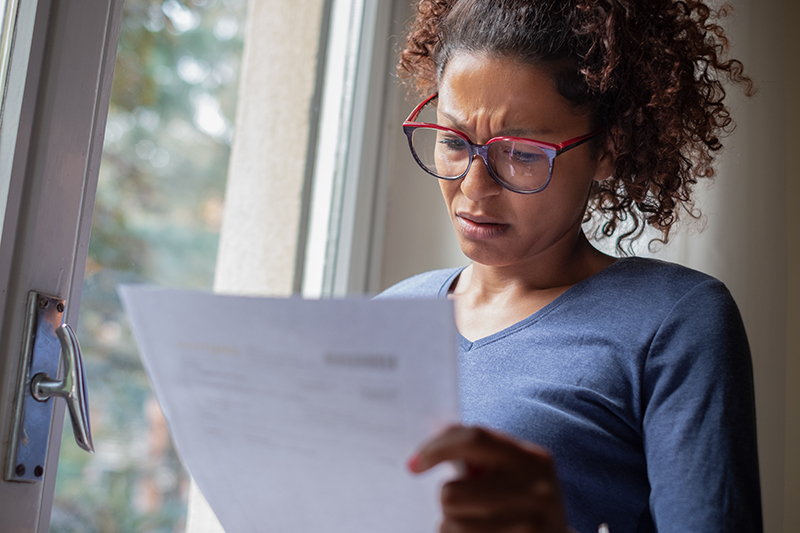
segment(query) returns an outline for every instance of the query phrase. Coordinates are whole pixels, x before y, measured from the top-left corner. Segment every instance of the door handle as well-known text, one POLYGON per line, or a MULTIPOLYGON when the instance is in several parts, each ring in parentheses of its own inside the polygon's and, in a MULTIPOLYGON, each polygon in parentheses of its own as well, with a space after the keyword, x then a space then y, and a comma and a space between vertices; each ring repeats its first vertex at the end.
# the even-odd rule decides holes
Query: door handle
POLYGON ((45 372, 40 372, 33 377, 31 384, 31 394, 37 401, 44 402, 51 397, 61 397, 66 400, 76 441, 79 446, 90 453, 94 452, 90 426, 88 404, 88 396, 81 352, 77 337, 71 327, 67 324, 63 324, 55 330, 60 342, 64 377, 60 380, 53 379, 45 372))
POLYGON ((9 481, 36 482, 43 478, 49 446, 51 425, 55 398, 61 397, 66 400, 76 440, 80 447, 90 452, 94 451, 89 419, 88 397, 82 357, 78 341, 71 327, 62 323, 65 306, 65 300, 31 291, 28 298, 25 332, 11 434, 5 471, 5 479, 9 481), (64 377, 56 380, 51 377, 58 374, 59 363, 63 365, 64 377))

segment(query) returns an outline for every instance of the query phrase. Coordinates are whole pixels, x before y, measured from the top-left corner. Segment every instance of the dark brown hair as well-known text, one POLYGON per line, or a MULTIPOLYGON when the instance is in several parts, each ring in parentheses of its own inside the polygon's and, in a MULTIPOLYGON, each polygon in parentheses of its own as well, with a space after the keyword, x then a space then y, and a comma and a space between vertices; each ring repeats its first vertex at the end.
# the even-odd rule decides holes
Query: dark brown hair
POLYGON ((699 216, 692 203, 692 189, 699 179, 714 176, 713 157, 722 147, 720 137, 732 129, 732 120, 723 100, 726 95, 723 80, 742 85, 748 97, 754 92, 752 80, 744 74, 741 62, 727 58, 728 41, 717 21, 728 13, 727 5, 715 11, 699 0, 420 0, 397 68, 400 76, 411 81, 421 96, 433 93, 448 61, 455 52, 483 53, 517 60, 549 69, 561 95, 590 114, 595 127, 604 127, 615 148, 617 156, 615 175, 593 186, 585 220, 596 219, 595 236, 612 236, 619 227, 624 232, 617 238, 617 250, 624 252, 623 241, 639 237, 647 223, 661 231, 665 243, 680 214, 699 216))

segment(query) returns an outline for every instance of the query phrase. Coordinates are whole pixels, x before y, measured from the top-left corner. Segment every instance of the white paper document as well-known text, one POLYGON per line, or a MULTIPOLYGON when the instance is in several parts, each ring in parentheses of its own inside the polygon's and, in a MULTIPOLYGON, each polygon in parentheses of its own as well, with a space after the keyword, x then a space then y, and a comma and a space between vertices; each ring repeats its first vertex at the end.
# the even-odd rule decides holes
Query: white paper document
POLYGON ((457 371, 452 304, 445 300, 319 300, 253 298, 130 286, 119 289, 147 371, 168 422, 178 451, 227 533, 434 533, 439 523, 438 493, 446 468, 418 476, 408 473, 405 462, 421 443, 449 423, 458 422, 457 371))

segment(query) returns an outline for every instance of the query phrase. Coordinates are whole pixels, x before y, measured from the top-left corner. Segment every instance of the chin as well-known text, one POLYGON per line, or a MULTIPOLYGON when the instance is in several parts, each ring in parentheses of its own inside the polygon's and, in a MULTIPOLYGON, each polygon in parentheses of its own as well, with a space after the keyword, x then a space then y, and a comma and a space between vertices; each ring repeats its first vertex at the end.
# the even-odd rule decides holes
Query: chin
POLYGON ((508 257, 507 250, 499 250, 495 247, 488 246, 484 243, 462 242, 460 244, 461 251, 468 259, 474 263, 489 266, 499 267, 509 265, 515 261, 508 257))

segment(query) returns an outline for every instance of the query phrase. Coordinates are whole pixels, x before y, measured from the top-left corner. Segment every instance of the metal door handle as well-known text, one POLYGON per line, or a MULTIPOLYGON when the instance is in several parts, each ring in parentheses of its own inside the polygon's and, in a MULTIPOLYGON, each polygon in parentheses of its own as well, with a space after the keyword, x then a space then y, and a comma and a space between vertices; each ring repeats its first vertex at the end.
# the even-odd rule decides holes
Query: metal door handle
POLYGON ((31 393, 37 401, 43 402, 52 397, 61 397, 66 400, 76 441, 79 446, 90 453, 94 451, 90 425, 88 405, 88 397, 82 358, 80 347, 75 333, 68 324, 62 324, 56 331, 61 347, 61 358, 65 376, 60 380, 52 379, 47 373, 43 372, 36 374, 31 381, 31 393))
POLYGON ((4 478, 9 481, 33 483, 43 480, 45 474, 55 401, 50 397, 62 397, 66 400, 76 441, 81 448, 90 452, 94 451, 90 428, 87 392, 83 363, 78 341, 72 329, 63 322, 66 303, 63 299, 32 291, 28 295, 24 342, 21 357, 11 435, 7 450, 4 478), (63 368, 63 379, 58 380, 51 377, 58 375, 60 363, 63 368))

